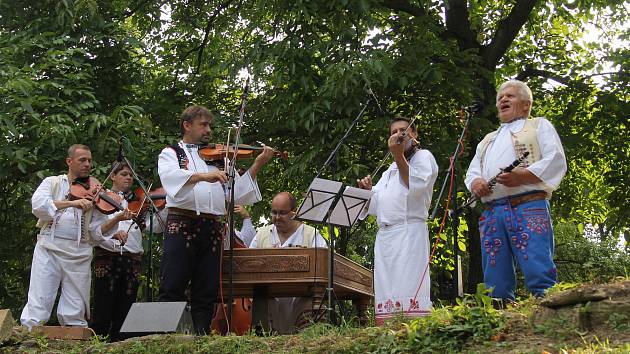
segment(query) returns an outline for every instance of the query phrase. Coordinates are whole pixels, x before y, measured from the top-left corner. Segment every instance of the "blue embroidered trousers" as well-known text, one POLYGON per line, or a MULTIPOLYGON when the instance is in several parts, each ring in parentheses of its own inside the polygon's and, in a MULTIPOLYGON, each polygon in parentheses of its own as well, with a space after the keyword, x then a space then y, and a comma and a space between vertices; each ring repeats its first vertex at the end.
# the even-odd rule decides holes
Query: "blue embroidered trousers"
POLYGON ((542 296, 545 290, 555 284, 557 280, 556 268, 553 259, 554 242, 548 202, 544 199, 525 202, 512 207, 510 203, 510 197, 506 197, 491 202, 479 219, 484 280, 486 287, 493 288, 492 297, 514 300, 514 289, 516 284, 515 267, 515 261, 524 274, 525 283, 530 292, 537 296, 542 296))

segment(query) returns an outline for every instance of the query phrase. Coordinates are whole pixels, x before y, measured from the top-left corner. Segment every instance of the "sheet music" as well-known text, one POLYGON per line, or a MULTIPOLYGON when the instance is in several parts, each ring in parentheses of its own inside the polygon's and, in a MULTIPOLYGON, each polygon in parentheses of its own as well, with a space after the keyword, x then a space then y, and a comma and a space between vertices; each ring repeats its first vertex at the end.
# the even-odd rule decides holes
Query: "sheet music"
POLYGON ((341 190, 342 186, 341 182, 317 178, 315 178, 309 187, 306 198, 298 210, 297 217, 302 220, 308 220, 318 222, 323 222, 327 213, 331 206, 337 193, 341 190))
POLYGON ((330 218, 330 222, 335 225, 346 226, 352 226, 356 221, 365 204, 371 197, 373 191, 347 186, 345 189, 341 198, 335 207, 330 218))

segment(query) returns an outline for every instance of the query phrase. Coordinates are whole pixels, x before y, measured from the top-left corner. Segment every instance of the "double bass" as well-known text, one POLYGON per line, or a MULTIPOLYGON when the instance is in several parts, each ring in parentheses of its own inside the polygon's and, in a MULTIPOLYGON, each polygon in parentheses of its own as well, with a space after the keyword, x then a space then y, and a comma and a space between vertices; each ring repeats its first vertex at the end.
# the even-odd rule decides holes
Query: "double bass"
MULTIPOLYGON (((229 325, 229 331, 238 335, 244 335, 250 330, 252 319, 252 298, 234 298, 232 302, 232 321, 229 325)), ((211 330, 223 335, 228 334, 228 321, 226 320, 227 312, 227 304, 222 302, 215 304, 215 313, 211 323, 211 330)), ((237 248, 248 248, 237 236, 234 240, 234 247, 237 248)))

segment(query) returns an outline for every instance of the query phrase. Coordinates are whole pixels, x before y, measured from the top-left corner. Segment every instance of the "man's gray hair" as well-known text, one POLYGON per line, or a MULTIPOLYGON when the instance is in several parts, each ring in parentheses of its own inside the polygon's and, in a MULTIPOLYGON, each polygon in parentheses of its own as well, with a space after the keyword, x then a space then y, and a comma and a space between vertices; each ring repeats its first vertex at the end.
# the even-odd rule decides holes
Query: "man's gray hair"
POLYGON ((527 84, 521 81, 517 80, 510 80, 505 82, 498 88, 497 93, 497 99, 500 92, 506 88, 513 87, 517 89, 519 93, 521 99, 529 101, 533 103, 533 97, 531 89, 529 88, 527 84))
POLYGON ((498 103, 499 95, 501 91, 507 88, 512 87, 516 88, 520 99, 531 102, 528 114, 529 116, 533 102, 533 95, 531 90, 526 83, 518 80, 509 80, 500 85, 498 89, 496 99, 498 103))

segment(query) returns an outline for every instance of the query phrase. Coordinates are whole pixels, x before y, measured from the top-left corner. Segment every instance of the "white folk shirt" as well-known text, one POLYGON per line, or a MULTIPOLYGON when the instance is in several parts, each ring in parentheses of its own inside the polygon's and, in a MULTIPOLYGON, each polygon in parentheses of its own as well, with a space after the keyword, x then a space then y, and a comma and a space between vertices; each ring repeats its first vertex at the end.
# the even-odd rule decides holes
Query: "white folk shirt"
MULTIPOLYGON (((237 237, 238 237, 242 240, 245 245, 249 245, 255 237, 256 235, 256 231, 253 225, 251 218, 247 218, 243 219, 242 227, 240 231, 238 229, 236 232, 237 237)), ((228 241, 227 237, 226 239, 225 237, 226 241, 228 241)), ((228 244, 228 249, 229 247, 229 242, 228 244)))
MULTIPOLYGON (((187 170, 180 168, 176 153, 172 148, 168 147, 162 150, 159 156, 158 165, 158 172, 163 186, 166 191, 166 204, 170 207, 196 211, 198 213, 207 213, 217 215, 222 215, 226 214, 225 200, 229 198, 229 190, 218 182, 209 183, 205 181, 201 181, 194 184, 185 184, 194 173, 202 173, 220 171, 214 166, 209 166, 199 157, 197 145, 187 144, 180 141, 179 146, 184 149, 188 160, 187 170)), ((236 204, 249 205, 261 200, 260 190, 248 171, 243 176, 236 174, 234 195, 236 204)))
POLYGON ((41 220, 46 221, 50 221, 48 225, 40 231, 39 239, 49 236, 73 240, 81 240, 81 218, 83 213, 80 208, 69 207, 64 209, 59 209, 54 205, 54 201, 66 200, 70 187, 67 175, 62 175, 56 195, 52 196, 52 181, 54 177, 45 178, 35 191, 31 199, 32 205, 32 213, 41 220))
MULTIPOLYGON (((272 226, 271 231, 271 243, 274 248, 297 247, 302 247, 304 240, 303 236, 304 228, 304 224, 301 224, 289 238, 283 243, 281 243, 280 238, 277 232, 275 225, 272 226)), ((315 236, 312 243, 309 247, 328 248, 325 240, 321 235, 317 229, 315 232, 315 236)), ((249 246, 249 248, 257 248, 258 238, 254 237, 249 246)))
MULTIPOLYGON (((103 223, 115 217, 121 211, 106 216, 95 209, 90 227, 90 234, 93 240, 99 247, 112 252, 125 252, 143 254, 142 237, 142 233, 133 220, 123 220, 104 234, 101 229, 103 223), (118 231, 128 232, 128 236, 127 241, 121 251, 120 241, 112 237, 118 231)), ((164 223, 166 220, 166 208, 159 213, 153 216, 153 233, 162 233, 162 228, 159 219, 161 218, 164 223)), ((145 227, 151 227, 150 219, 145 219, 145 227)), ((128 204, 126 200, 121 201, 121 207, 126 208, 128 204)))
MULTIPOLYGON (((292 334, 296 332, 298 320, 302 313, 311 313, 314 309, 313 301, 311 297, 281 297, 279 298, 271 298, 267 299, 267 315, 271 323, 272 331, 282 334, 292 334)), ((304 240, 304 224, 301 224, 296 230, 285 242, 281 244, 275 225, 272 226, 271 233, 271 241, 274 248, 302 247, 304 240)), ((317 230, 310 247, 327 248, 326 242, 317 230)), ((257 248, 258 238, 255 237, 248 248, 257 248)))
MULTIPOLYGON (((480 199, 484 202, 531 191, 548 189, 555 190, 559 185, 567 170, 566 159, 560 139, 553 125, 546 118, 541 118, 537 131, 537 140, 541 154, 541 159, 526 168, 540 179, 541 183, 520 185, 516 187, 507 187, 498 183, 494 187, 491 194, 480 199), (544 188, 546 186, 551 188, 544 188)), ((484 158, 482 172, 480 157, 482 153, 479 146, 466 174, 465 184, 470 191, 472 183, 475 179, 480 177, 488 181, 499 173, 501 168, 508 166, 517 158, 512 139, 512 134, 521 131, 525 122, 524 118, 506 123, 502 123, 495 140, 488 145, 484 158)))
MULTIPOLYGON (((241 240, 245 246, 248 246, 256 235, 256 230, 253 225, 251 218, 244 218, 243 221, 241 230, 235 230, 235 236, 241 240)), ((230 246, 230 241, 229 237, 223 237, 223 244, 224 250, 229 250, 230 246)), ((228 225, 226 223, 226 232, 228 225)))
MULTIPOLYGON (((389 226, 421 221, 426 221, 431 202, 432 189, 438 174, 438 167, 432 154, 427 150, 418 150, 408 162, 409 166, 409 189, 405 186, 396 163, 392 163, 383 174, 378 182, 372 189, 372 195, 367 213, 377 217, 377 223, 381 228, 389 226)), ((364 211, 361 218, 366 216, 364 211)))
POLYGON ((42 325, 49 319, 60 285, 61 285, 60 299, 57 308, 57 317, 61 325, 87 327, 86 317, 90 314, 89 301, 90 297, 92 246, 89 239, 81 237, 82 210, 74 207, 59 209, 54 205, 54 201, 65 200, 69 189, 69 182, 66 175, 47 177, 38 187, 32 197, 32 213, 47 224, 40 231, 33 255, 27 304, 23 309, 20 318, 21 323, 29 328, 42 325), (53 181, 59 178, 59 186, 53 196, 53 181))

